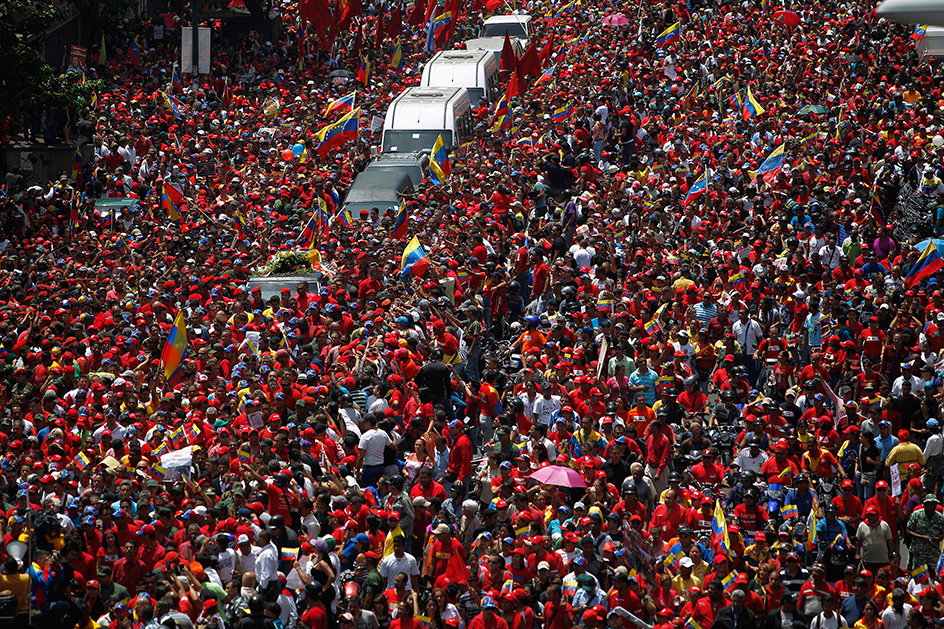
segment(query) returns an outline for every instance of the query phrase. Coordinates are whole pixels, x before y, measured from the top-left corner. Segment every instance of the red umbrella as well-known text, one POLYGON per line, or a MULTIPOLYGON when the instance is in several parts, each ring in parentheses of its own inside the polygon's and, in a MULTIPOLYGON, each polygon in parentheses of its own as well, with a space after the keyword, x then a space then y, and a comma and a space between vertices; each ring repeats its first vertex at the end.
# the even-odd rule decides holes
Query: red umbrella
POLYGON ((784 10, 778 10, 771 18, 785 26, 792 27, 799 25, 801 20, 798 14, 792 11, 784 10))
POLYGON ((566 487, 577 488, 583 488, 588 486, 579 473, 575 470, 568 467, 550 465, 539 469, 531 474, 530 478, 544 484, 566 487))

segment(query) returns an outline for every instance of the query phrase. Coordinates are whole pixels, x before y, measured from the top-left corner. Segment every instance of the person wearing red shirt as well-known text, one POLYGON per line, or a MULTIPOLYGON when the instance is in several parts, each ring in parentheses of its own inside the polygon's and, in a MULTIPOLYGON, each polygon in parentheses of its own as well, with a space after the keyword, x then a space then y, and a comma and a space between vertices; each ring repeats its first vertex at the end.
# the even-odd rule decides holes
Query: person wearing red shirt
POLYGON ((148 570, 145 564, 136 557, 136 545, 134 541, 129 540, 123 544, 124 556, 117 560, 113 567, 113 580, 118 583, 126 587, 130 591, 136 591, 137 586, 145 574, 148 570))
POLYGON ((724 595, 723 586, 720 579, 712 579, 706 587, 707 595, 700 598, 693 608, 692 619, 702 627, 711 627, 717 614, 722 608, 726 606, 726 601, 724 595))
POLYGON ((769 518, 766 510, 758 505, 756 489, 750 489, 744 495, 744 502, 735 506, 734 515, 737 520, 739 528, 750 532, 763 531, 769 518))
POLYGON ((783 486, 792 486, 793 476, 799 472, 798 466, 788 459, 788 453, 789 447, 785 442, 781 441, 774 444, 773 449, 775 456, 767 460, 761 468, 761 472, 767 479, 767 484, 777 484, 783 486))
MULTIPOLYGON (((606 599, 608 608, 612 610, 619 605, 631 613, 638 615, 644 609, 638 595, 629 587, 628 580, 628 574, 618 569, 613 578, 613 585, 607 593, 606 599)), ((631 629, 635 626, 627 619, 623 617, 622 622, 624 629, 631 629)))
POLYGON ((720 484, 724 476, 724 468, 715 461, 714 453, 710 448, 706 448, 702 453, 702 461, 691 468, 691 473, 696 481, 703 484, 720 484))
POLYGON ((842 480, 841 495, 835 497, 832 501, 839 509, 838 519, 846 526, 847 531, 856 531, 861 520, 863 509, 863 504, 859 498, 855 495, 854 486, 854 482, 850 479, 842 480))
POLYGON ((869 324, 867 328, 863 330, 859 336, 860 342, 859 344, 860 350, 864 356, 874 363, 880 360, 882 349, 885 344, 885 333, 878 329, 878 318, 874 316, 869 318, 869 324))
POLYGON ((867 500, 865 504, 866 509, 871 506, 877 509, 882 520, 887 523, 891 531, 892 539, 897 539, 897 529, 898 523, 896 505, 896 499, 890 493, 888 484, 885 480, 881 480, 876 483, 876 494, 867 500))
POLYGON ((464 431, 464 423, 460 420, 453 420, 448 425, 448 431, 447 438, 450 442, 450 455, 446 473, 455 477, 451 480, 456 483, 456 479, 466 482, 471 479, 472 469, 473 446, 471 441, 464 431))
POLYGON ((458 554, 465 562, 466 554, 466 550, 461 543, 452 536, 452 531, 448 524, 441 523, 433 530, 436 540, 432 545, 431 551, 433 558, 433 580, 446 573, 448 566, 454 554, 458 554))
POLYGON ((670 539, 677 536, 679 526, 687 521, 687 510, 679 504, 677 495, 675 490, 668 490, 664 496, 665 502, 660 504, 655 507, 649 529, 651 533, 653 528, 659 527, 663 530, 662 535, 663 539, 670 539))
MULTIPOLYGON (((304 614, 303 613, 299 621, 310 629, 328 629, 328 624, 326 608, 320 599, 322 594, 322 585, 316 581, 312 581, 305 585, 305 597, 308 608, 304 614)), ((250 617, 255 616, 258 612, 260 621, 263 619, 262 610, 257 611, 252 608, 252 598, 250 598, 250 617)), ((354 629, 350 626, 340 625, 345 629, 354 629)))
POLYGON ((804 471, 812 472, 823 479, 834 479, 840 470, 840 465, 832 453, 820 447, 818 443, 812 439, 807 441, 807 449, 802 458, 802 467, 804 471))
POLYGON ((421 496, 428 500, 438 498, 445 503, 448 497, 444 487, 433 479, 432 470, 427 467, 422 467, 418 473, 418 481, 413 487, 410 492, 411 499, 421 496))
MULTIPOLYGON (((497 605, 494 599, 489 596, 484 596, 481 603, 482 611, 472 619, 468 626, 468 629, 509 629, 506 621, 499 615, 497 605)), ((392 623, 390 629, 394 629, 392 623)))
POLYGON ((571 629, 574 625, 572 609, 571 605, 562 599, 562 588, 560 584, 552 584, 547 591, 547 600, 544 606, 544 629, 571 629))

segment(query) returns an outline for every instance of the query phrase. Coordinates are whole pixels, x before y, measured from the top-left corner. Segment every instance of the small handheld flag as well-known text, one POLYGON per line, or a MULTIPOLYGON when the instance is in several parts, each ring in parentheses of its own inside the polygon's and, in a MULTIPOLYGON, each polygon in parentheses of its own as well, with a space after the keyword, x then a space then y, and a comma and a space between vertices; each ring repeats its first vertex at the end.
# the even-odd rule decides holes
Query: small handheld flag
POLYGON ((389 66, 397 70, 401 70, 403 66, 403 51, 401 37, 397 37, 396 46, 389 63, 389 66))
POLYGON ((242 450, 237 450, 237 456, 239 460, 245 463, 250 463, 252 458, 250 452, 242 450))
POLYGON ((758 116, 766 111, 754 95, 750 86, 748 86, 747 93, 744 103, 744 118, 747 119, 758 116))
POLYGON ((416 236, 415 235, 405 248, 401 260, 401 280, 405 280, 408 275, 422 276, 428 268, 428 260, 426 255, 416 236))
POLYGON ((329 103, 325 110, 324 115, 326 116, 334 111, 345 112, 353 111, 356 93, 352 91, 352 93, 334 100, 329 103))
POLYGON ((362 56, 360 59, 360 62, 357 76, 357 80, 365 86, 367 86, 369 82, 370 72, 370 63, 367 58, 362 56))
POLYGON ((90 458, 84 452, 80 452, 75 459, 76 464, 79 468, 84 470, 91 462, 90 458))
POLYGON ((299 548, 284 548, 284 546, 281 550, 281 561, 293 562, 298 559, 299 548))

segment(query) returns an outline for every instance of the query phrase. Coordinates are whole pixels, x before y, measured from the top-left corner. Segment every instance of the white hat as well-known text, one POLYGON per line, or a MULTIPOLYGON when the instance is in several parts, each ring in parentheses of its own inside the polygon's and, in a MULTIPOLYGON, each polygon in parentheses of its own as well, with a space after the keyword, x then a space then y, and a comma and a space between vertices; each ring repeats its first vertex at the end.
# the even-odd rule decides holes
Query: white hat
POLYGON ((545 569, 549 570, 550 568, 550 564, 546 561, 542 561, 538 563, 537 568, 539 570, 545 569))
POLYGON ((686 556, 681 559, 679 563, 680 567, 687 568, 691 568, 695 565, 692 559, 686 556))
POLYGON ((436 535, 445 534, 450 532, 450 528, 446 523, 441 523, 434 529, 433 534, 436 535))
POLYGON ((244 534, 241 534, 237 539, 237 544, 239 545, 250 542, 248 535, 244 534))

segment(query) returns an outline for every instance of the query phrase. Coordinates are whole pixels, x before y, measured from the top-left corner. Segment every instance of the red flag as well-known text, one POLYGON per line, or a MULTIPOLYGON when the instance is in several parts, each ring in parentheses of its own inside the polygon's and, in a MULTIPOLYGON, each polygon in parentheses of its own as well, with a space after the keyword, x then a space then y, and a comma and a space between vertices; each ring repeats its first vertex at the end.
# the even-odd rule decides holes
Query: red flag
POLYGON ((382 12, 379 12, 377 18, 375 32, 375 48, 380 49, 384 37, 383 14, 382 12))
POLYGON ((533 38, 531 43, 520 59, 518 64, 518 68, 523 76, 527 75, 536 76, 540 76, 540 63, 536 49, 535 50, 536 43, 533 38))
POLYGON ((362 44, 363 32, 359 26, 356 30, 356 37, 351 49, 351 56, 356 58, 360 56, 361 44, 362 44))
POLYGON ((555 33, 552 31, 545 45, 539 54, 539 60, 542 67, 547 64, 551 57, 553 46, 554 41, 555 33))
POLYGON ((399 3, 391 13, 390 18, 384 28, 384 35, 395 40, 395 39, 401 35, 403 26, 402 21, 402 12, 399 3))
POLYGON ((170 200, 175 206, 181 205, 185 199, 183 192, 177 185, 165 182, 164 187, 164 192, 170 200))
POLYGON ((513 47, 507 29, 506 31, 505 38, 500 57, 500 71, 512 72, 516 69, 518 59, 513 47))
POLYGON ((427 4, 426 0, 417 0, 412 11, 409 16, 407 21, 407 25, 412 26, 419 26, 425 24, 426 4, 427 4))
POLYGON ((340 17, 339 24, 342 30, 349 28, 353 18, 363 14, 363 9, 360 0, 336 0, 336 16, 340 11, 340 17))
POLYGON ((519 72, 515 70, 512 74, 509 80, 506 92, 506 96, 509 100, 522 93, 522 82, 520 81, 519 72))
POLYGON ((496 12, 499 8, 503 6, 505 0, 485 0, 485 6, 488 11, 492 13, 496 12))

